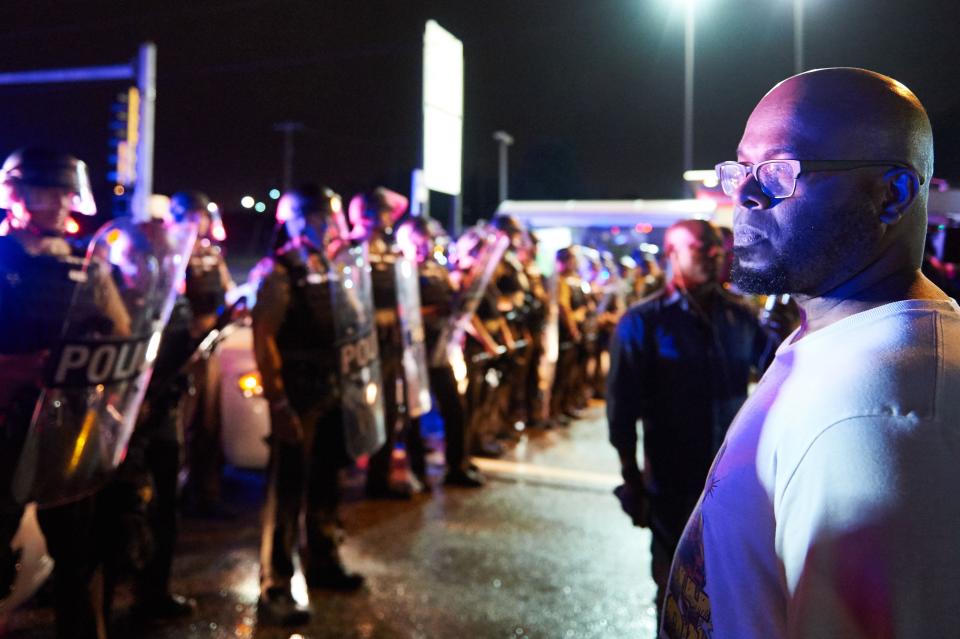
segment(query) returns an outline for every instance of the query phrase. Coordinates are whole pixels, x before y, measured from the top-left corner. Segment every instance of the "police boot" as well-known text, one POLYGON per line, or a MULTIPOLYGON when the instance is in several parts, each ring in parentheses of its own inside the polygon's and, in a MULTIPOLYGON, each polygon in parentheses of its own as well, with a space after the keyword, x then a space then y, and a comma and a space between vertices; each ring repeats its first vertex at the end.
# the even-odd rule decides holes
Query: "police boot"
POLYGON ((257 608, 257 620, 259 625, 276 626, 297 626, 309 623, 311 616, 311 610, 297 603, 290 591, 282 588, 269 590, 260 597, 257 608))
POLYGON ((196 602, 192 599, 186 598, 180 595, 164 593, 137 602, 134 606, 132 613, 136 618, 155 620, 169 620, 190 617, 196 612, 196 602))
POLYGON ((347 592, 358 590, 365 584, 365 578, 361 575, 349 572, 338 562, 322 568, 314 568, 308 571, 305 577, 308 588, 313 589, 333 590, 347 592))
POLYGON ((307 515, 307 527, 308 548, 301 555, 306 566, 305 577, 308 588, 347 591, 353 591, 362 587, 365 580, 363 576, 347 572, 342 563, 339 552, 339 546, 342 542, 343 533, 335 519, 321 515, 307 515))
POLYGON ((485 478, 476 470, 468 468, 466 469, 453 469, 447 472, 443 482, 445 486, 450 486, 472 488, 478 488, 484 486, 486 482, 485 478))

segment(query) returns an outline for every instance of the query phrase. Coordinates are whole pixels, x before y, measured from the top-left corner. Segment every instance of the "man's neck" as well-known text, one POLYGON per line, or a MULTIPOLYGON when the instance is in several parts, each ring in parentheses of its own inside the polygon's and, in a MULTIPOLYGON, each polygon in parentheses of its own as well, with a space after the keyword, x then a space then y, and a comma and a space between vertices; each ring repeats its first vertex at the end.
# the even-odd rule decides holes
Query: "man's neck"
POLYGON ((799 294, 794 296, 800 308, 801 316, 801 328, 795 340, 850 316, 891 303, 912 299, 923 300, 948 300, 948 296, 931 282, 917 268, 901 268, 867 283, 860 277, 849 280, 820 296, 806 296, 799 294))

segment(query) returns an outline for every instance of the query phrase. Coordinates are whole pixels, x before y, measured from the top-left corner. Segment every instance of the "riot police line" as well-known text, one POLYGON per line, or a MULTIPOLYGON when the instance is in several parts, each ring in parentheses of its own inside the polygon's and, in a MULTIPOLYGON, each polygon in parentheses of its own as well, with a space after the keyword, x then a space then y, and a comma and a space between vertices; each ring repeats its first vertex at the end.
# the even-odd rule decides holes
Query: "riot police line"
MULTIPOLYGON (((296 553, 311 589, 353 590, 363 586, 363 577, 347 571, 340 559, 339 470, 366 459, 368 497, 404 500, 431 487, 420 420, 434 408, 444 422, 444 485, 479 488, 485 481, 470 457, 498 455, 525 430, 563 427, 603 388, 603 346, 619 312, 658 283, 650 271, 581 246, 562 250, 552 279, 538 268, 536 236, 510 216, 475 225, 453 240, 434 219, 408 216, 406 197, 382 187, 353 198, 347 207, 330 188, 309 185, 284 193, 277 207, 277 242, 257 269, 256 302, 250 310, 255 354, 271 416, 259 621, 292 626, 310 618, 289 592, 296 553), (393 450, 402 440, 409 469, 397 469, 393 450)), ((189 190, 160 201, 151 221, 113 220, 84 244, 66 240, 65 216, 95 212, 84 163, 66 154, 26 148, 9 157, 0 174, 0 205, 8 211, 0 237, 0 357, 4 358, 0 415, 4 428, 4 493, 0 521, 0 616, 35 587, 18 581, 17 566, 26 563, 9 544, 23 517, 35 511, 54 562, 54 602, 59 636, 105 637, 113 587, 128 573, 134 574, 135 607, 142 615, 160 618, 192 614, 193 604, 169 591, 183 458, 191 467, 184 497, 199 511, 220 508, 216 359, 208 357, 232 312, 223 312, 233 284, 218 245, 223 238, 222 222, 204 194, 189 190)))

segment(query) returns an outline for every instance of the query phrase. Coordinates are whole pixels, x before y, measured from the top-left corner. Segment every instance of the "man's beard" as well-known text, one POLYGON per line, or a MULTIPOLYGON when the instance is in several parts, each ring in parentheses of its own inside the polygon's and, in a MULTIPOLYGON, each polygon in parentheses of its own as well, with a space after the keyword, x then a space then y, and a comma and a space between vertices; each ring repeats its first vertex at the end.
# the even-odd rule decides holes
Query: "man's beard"
POLYGON ((768 295, 776 295, 792 292, 787 290, 788 286, 788 275, 786 267, 781 261, 777 260, 764 269, 751 269, 743 266, 735 254, 731 269, 731 282, 742 292, 751 294, 768 295))
MULTIPOLYGON (((760 269, 745 267, 741 263, 735 246, 731 277, 732 283, 744 293, 775 295, 783 294, 815 296, 823 294, 824 288, 838 272, 853 276, 864 262, 864 251, 879 245, 882 233, 874 204, 868 201, 856 201, 838 208, 838 216, 829 232, 794 234, 791 240, 780 246, 776 255, 760 269)), ((841 281, 832 281, 834 287, 841 281)))

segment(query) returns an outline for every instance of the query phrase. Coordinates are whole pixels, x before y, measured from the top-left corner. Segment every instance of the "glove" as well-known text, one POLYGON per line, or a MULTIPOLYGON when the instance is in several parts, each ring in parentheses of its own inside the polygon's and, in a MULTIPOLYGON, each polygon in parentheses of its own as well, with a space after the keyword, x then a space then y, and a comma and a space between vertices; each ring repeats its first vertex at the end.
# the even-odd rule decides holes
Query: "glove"
POLYGON ((303 440, 303 428, 299 418, 290 406, 286 399, 270 403, 271 439, 280 443, 296 444, 303 440))

